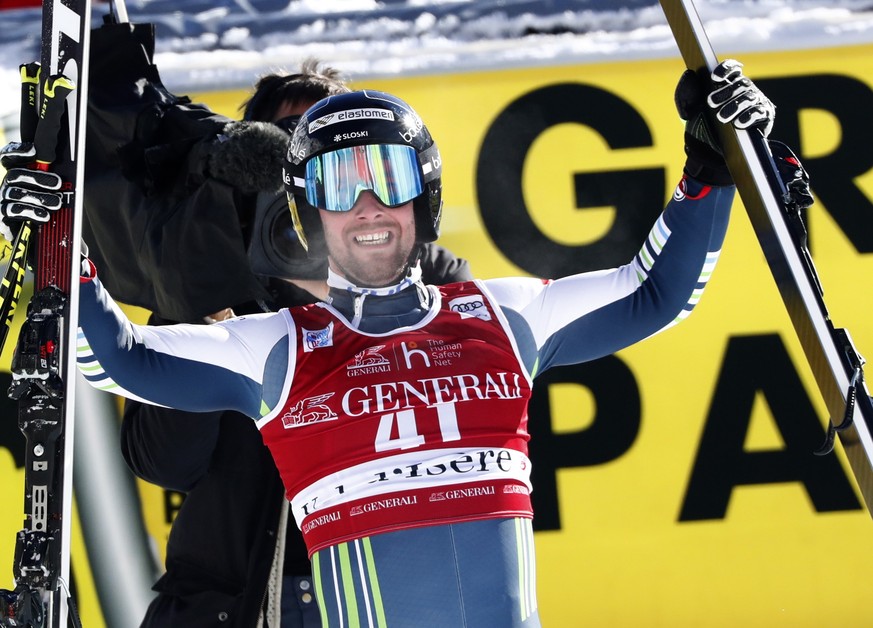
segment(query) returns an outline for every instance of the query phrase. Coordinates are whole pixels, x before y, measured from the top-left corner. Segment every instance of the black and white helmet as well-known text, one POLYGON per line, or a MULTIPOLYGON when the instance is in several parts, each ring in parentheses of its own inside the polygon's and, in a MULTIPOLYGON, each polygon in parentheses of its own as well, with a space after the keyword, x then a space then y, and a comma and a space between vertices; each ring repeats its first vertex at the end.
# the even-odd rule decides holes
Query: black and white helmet
POLYGON ((311 257, 324 257, 326 252, 319 210, 349 211, 362 190, 371 190, 385 206, 398 206, 413 200, 417 243, 433 242, 438 237, 441 212, 441 158, 436 144, 418 114, 405 101, 384 92, 365 90, 326 97, 308 109, 297 124, 288 147, 283 172, 283 178, 295 229, 311 257))

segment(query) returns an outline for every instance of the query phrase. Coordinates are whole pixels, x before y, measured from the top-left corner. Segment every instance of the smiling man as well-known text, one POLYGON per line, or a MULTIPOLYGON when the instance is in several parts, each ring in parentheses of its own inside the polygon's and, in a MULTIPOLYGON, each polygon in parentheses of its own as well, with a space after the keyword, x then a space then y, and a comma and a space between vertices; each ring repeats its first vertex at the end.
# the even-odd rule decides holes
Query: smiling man
POLYGON ((353 283, 362 287, 380 287, 394 282, 406 272, 406 264, 415 243, 415 225, 412 203, 408 202, 396 208, 385 207, 370 190, 361 193, 353 209, 347 212, 325 212, 321 215, 328 250, 332 252, 329 258, 330 269, 347 278, 353 283))
MULTIPOLYGON (((194 411, 235 410, 254 418, 281 474, 292 514, 303 533, 313 567, 313 577, 324 626, 531 628, 540 625, 536 599, 527 406, 534 378, 553 366, 596 360, 682 321, 695 306, 718 257, 735 192, 692 76, 682 79, 676 103, 687 119, 685 176, 636 257, 621 267, 549 280, 519 277, 424 286, 417 260, 421 246, 438 238, 441 211, 441 157, 431 134, 410 105, 387 93, 364 91, 332 96, 316 103, 302 116, 291 139, 283 175, 296 230, 312 255, 328 254, 330 294, 325 302, 203 326, 139 327, 124 319, 89 265, 82 283, 80 364, 93 386, 153 403, 194 411)), ((742 73, 740 63, 726 61, 715 70, 709 103, 720 122, 770 131, 773 106, 742 73)))
POLYGON ((348 98, 328 98, 317 103, 302 117, 305 132, 295 133, 290 144, 284 177, 295 228, 312 255, 327 255, 332 272, 361 288, 383 288, 400 280, 414 267, 420 245, 437 240, 441 208, 441 160, 437 146, 421 119, 409 105, 390 95, 374 91, 361 91, 348 98))

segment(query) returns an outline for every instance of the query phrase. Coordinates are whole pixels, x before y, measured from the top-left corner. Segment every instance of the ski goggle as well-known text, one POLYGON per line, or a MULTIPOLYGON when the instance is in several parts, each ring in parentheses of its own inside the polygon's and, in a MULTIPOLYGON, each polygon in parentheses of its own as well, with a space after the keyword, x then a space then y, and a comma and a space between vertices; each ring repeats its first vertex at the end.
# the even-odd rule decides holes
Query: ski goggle
POLYGON ((305 194, 308 204, 327 211, 345 212, 351 210, 361 192, 368 190, 373 192, 382 204, 389 207, 396 207, 411 201, 423 192, 423 184, 415 149, 406 145, 381 144, 356 146, 340 149, 313 157, 305 165, 305 194))

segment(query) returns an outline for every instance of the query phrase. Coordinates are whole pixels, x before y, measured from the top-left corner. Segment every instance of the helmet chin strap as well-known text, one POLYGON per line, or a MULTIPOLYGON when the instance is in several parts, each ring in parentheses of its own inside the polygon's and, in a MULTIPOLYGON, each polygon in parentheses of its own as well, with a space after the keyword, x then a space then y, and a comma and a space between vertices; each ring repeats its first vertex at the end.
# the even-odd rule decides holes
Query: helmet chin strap
POLYGON ((363 287, 358 286, 347 279, 338 274, 332 269, 328 267, 328 274, 327 283, 329 287, 338 289, 357 294, 368 295, 378 295, 385 296, 395 294, 412 285, 420 281, 422 276, 422 272, 417 257, 414 265, 408 267, 406 275, 395 284, 379 288, 363 287))

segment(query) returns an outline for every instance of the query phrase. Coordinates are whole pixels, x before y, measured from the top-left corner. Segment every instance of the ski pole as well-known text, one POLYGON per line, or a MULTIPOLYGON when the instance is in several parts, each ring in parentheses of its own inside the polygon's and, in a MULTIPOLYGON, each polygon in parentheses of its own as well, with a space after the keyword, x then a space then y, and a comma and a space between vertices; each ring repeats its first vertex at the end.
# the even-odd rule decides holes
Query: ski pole
MULTIPOLYGON (((23 220, 13 241, 9 259, 0 284, 0 353, 2 353, 20 296, 26 270, 28 247, 32 230, 28 222, 23 220)), ((22 143, 33 142, 39 118, 38 107, 40 68, 39 62, 20 65, 21 85, 20 133, 22 143)))
MULTIPOLYGON (((74 87, 71 81, 62 75, 51 77, 45 82, 40 99, 38 87, 40 72, 40 64, 33 63, 21 66, 22 83, 21 142, 22 149, 16 158, 27 159, 32 153, 33 161, 26 169, 17 169, 13 172, 19 182, 27 179, 36 180, 53 175, 44 174, 56 157, 56 147, 64 110, 66 98, 74 87), (23 149, 30 143, 30 150, 23 149)), ((27 265, 27 251, 33 229, 29 220, 22 220, 13 242, 11 254, 0 287, 0 351, 2 351, 21 292, 27 265)), ((11 171, 7 176, 7 181, 14 175, 11 171)))
POLYGON ((125 0, 110 0, 110 7, 117 23, 128 23, 129 21, 125 0))

